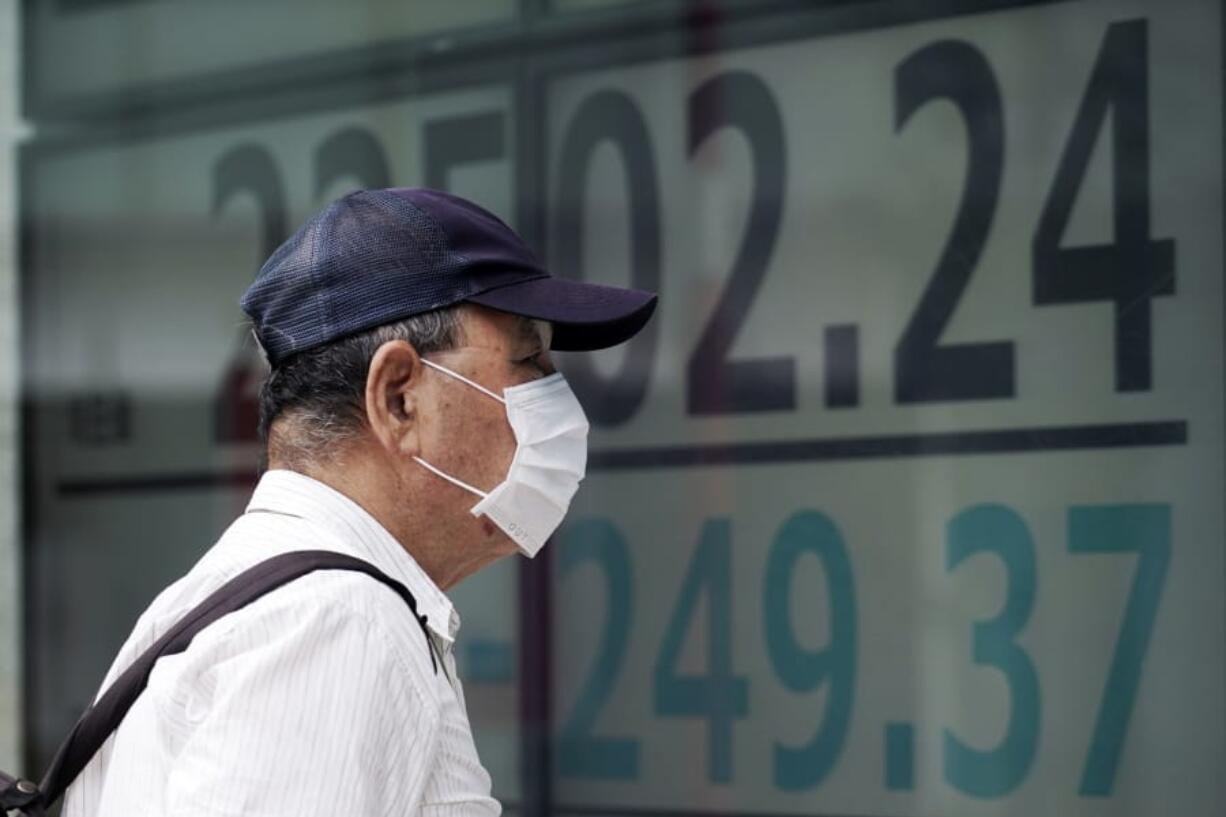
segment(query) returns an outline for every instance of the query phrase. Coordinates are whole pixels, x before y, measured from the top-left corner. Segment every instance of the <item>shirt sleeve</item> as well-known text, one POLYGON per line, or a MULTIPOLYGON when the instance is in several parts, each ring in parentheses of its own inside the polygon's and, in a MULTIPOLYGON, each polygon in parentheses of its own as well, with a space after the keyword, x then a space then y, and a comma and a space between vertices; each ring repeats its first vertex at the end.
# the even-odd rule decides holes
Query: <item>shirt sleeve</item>
POLYGON ((309 606, 295 604, 260 615, 225 633, 224 654, 202 677, 203 699, 167 783, 164 813, 173 817, 268 817, 347 814, 362 817, 413 813, 418 806, 438 742, 440 714, 437 696, 431 695, 421 666, 399 655, 394 642, 376 622, 336 601, 309 606))

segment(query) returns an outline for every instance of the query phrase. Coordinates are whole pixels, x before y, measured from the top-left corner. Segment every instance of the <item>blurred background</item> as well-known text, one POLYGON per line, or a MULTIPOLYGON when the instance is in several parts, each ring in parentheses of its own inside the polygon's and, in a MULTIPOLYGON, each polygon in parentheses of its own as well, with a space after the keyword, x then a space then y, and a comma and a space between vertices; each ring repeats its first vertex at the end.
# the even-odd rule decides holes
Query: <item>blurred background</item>
POLYGON ((561 361, 593 423, 588 477, 563 528, 537 560, 510 559, 458 586, 460 668, 480 752, 507 812, 531 815, 1220 815, 1226 812, 1226 561, 1224 557, 1223 12, 1218 0, 759 0, 0 0, 0 768, 37 775, 90 699, 138 615, 161 588, 185 572, 243 508, 256 479, 256 400, 263 369, 236 302, 266 256, 308 216, 352 188, 427 184, 473 198, 515 225, 558 275, 658 290, 661 304, 652 325, 627 346, 561 361))

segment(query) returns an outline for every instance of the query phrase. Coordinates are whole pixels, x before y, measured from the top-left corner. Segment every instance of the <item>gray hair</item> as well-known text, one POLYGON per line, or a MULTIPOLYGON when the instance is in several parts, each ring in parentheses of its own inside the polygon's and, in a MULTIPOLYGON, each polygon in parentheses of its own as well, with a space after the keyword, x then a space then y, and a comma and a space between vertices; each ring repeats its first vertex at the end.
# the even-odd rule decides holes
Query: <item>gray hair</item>
POLYGON ((265 470, 273 457, 296 470, 309 471, 333 460, 343 444, 361 433, 365 424, 365 392, 368 369, 377 349, 387 342, 401 340, 410 344, 422 355, 454 348, 463 341, 459 307, 446 307, 360 332, 293 355, 273 368, 261 388, 259 402, 259 435, 262 447, 260 470, 265 470), (272 433, 273 422, 280 418, 276 431, 272 433))

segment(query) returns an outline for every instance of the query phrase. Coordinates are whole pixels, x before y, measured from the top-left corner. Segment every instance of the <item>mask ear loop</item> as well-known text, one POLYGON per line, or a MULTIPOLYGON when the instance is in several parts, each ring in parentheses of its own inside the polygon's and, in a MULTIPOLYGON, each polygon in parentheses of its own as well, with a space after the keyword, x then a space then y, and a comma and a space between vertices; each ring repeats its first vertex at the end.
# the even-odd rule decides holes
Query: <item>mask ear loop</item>
POLYGON ((505 404, 505 399, 491 390, 460 374, 438 364, 424 358, 419 358, 423 364, 457 379, 482 392, 494 399, 505 404))
POLYGON ((418 456, 412 458, 421 465, 437 475, 461 488, 466 490, 484 499, 488 494, 444 472, 418 456))
MULTIPOLYGON (((412 459, 438 476, 467 491, 484 499, 488 497, 488 493, 481 490, 453 476, 446 473, 418 456, 414 456, 412 459)), ((464 376, 445 367, 424 358, 419 358, 423 364, 459 380, 500 402, 506 404, 505 399, 492 391, 464 376)))

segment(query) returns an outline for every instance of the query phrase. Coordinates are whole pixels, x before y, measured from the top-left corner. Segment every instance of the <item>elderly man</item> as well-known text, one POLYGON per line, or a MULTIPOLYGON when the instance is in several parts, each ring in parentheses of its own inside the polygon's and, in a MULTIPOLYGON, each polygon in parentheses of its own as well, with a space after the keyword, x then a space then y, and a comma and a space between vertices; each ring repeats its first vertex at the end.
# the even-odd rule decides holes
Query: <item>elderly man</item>
POLYGON ((161 593, 142 616, 108 674, 103 689, 158 637, 223 583, 271 555, 300 550, 327 550, 358 556, 405 586, 416 600, 419 622, 390 587, 360 573, 324 569, 296 579, 202 629, 184 652, 157 660, 144 692, 66 793, 65 817, 277 815, 497 814, 500 810, 474 745, 452 652, 460 622, 444 591, 475 571, 517 550, 532 557, 559 524, 585 469, 587 423, 581 407, 550 359, 550 350, 589 350, 617 344, 643 328, 655 306, 654 294, 552 279, 522 241, 496 217, 464 199, 424 188, 351 193, 313 218, 269 258, 241 302, 273 369, 261 393, 261 430, 267 465, 247 508, 188 574, 161 593))

